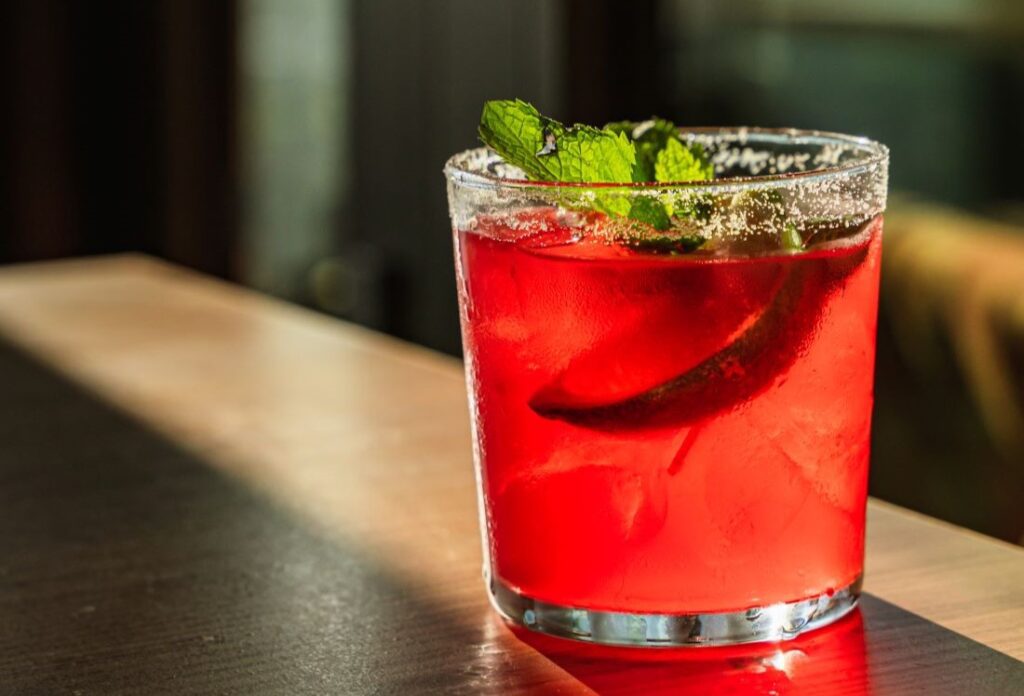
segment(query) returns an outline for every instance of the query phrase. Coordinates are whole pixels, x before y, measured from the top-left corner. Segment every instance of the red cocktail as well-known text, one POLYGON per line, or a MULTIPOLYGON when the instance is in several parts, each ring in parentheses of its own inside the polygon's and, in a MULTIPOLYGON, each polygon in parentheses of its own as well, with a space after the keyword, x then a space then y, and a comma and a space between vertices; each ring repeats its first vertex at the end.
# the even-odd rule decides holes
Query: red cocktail
MULTIPOLYGON (((703 189, 710 211, 699 222, 722 236, 693 253, 656 253, 607 232, 614 223, 604 215, 567 212, 564 197, 539 206, 534 193, 512 206, 478 205, 470 218, 454 214, 463 326, 492 596, 504 615, 537 630, 599 642, 654 645, 711 644, 789 637, 842 616, 856 601, 862 569, 881 229, 880 209, 806 217, 752 214, 750 203, 758 192, 722 195, 703 189), (734 219, 741 211, 751 233, 732 235, 713 218, 734 219), (778 240, 798 228, 800 250, 786 250, 778 240)), ((832 189, 797 175, 766 180, 826 196, 832 189)), ((465 193, 479 203, 479 187, 465 193)), ((453 209, 460 194, 455 180, 453 209)))

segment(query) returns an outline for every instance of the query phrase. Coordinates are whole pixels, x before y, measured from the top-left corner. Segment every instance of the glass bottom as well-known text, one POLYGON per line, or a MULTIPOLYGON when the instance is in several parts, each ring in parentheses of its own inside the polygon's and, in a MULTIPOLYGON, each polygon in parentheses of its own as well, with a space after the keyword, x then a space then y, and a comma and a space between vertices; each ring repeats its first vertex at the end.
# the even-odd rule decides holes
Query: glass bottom
POLYGON ((495 578, 489 581, 490 598, 497 611, 507 620, 531 630, 564 638, 605 645, 648 647, 691 647, 732 645, 757 642, 772 642, 792 639, 802 634, 828 625, 843 617, 855 607, 860 595, 862 575, 852 583, 839 590, 794 602, 778 603, 736 612, 685 614, 641 614, 583 609, 540 601, 514 591, 495 578))

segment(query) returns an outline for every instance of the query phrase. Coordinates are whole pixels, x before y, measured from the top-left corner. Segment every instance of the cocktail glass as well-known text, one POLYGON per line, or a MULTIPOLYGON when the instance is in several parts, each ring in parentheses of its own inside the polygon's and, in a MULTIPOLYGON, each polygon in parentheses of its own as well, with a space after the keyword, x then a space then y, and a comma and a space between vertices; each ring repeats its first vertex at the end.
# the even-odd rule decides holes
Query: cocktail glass
POLYGON ((716 178, 708 182, 591 185, 532 182, 485 148, 457 154, 446 165, 488 592, 495 607, 506 619, 540 632, 602 644, 652 646, 718 645, 791 638, 839 619, 856 605, 862 577, 878 285, 888 160, 886 147, 862 138, 804 130, 700 129, 681 132, 683 140, 702 144, 715 166, 716 178), (610 213, 654 200, 675 214, 675 227, 662 233, 610 213), (704 241, 696 251, 681 251, 697 238, 704 241))

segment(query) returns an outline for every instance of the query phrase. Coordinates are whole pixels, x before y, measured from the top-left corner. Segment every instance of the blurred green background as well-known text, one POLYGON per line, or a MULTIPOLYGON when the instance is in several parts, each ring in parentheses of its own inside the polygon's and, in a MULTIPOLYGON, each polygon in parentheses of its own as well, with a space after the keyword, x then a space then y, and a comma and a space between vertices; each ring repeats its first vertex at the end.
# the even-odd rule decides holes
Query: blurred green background
POLYGON ((133 250, 145 251, 443 351, 459 352, 455 290, 441 165, 451 153, 474 145, 479 106, 488 98, 522 97, 562 120, 595 122, 660 114, 689 125, 730 124, 803 127, 866 134, 891 146, 892 204, 887 218, 872 482, 873 494, 1017 543, 1024 542, 1024 134, 1024 4, 1017 0, 763 0, 300 0, 154 0, 150 2, 11 0, 0 8, 1 91, 7 103, 0 111, 0 262, 133 250))

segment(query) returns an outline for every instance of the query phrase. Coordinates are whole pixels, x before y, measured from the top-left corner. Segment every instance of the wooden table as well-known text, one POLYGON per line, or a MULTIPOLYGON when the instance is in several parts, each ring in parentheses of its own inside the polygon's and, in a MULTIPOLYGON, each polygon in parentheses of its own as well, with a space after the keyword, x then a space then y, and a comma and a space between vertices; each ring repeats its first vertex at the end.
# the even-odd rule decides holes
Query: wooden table
POLYGON ((860 614, 805 640, 743 652, 626 654, 579 649, 561 641, 515 636, 489 611, 480 576, 480 552, 463 377, 457 361, 143 257, 125 256, 0 269, 0 432, 4 444, 0 460, 0 691, 6 694, 233 693, 781 693, 1024 693, 1024 550, 876 501, 870 502, 866 595, 860 614))

